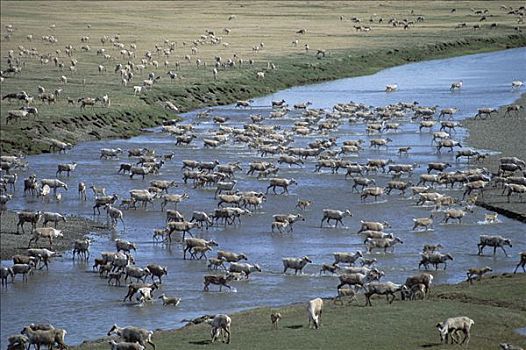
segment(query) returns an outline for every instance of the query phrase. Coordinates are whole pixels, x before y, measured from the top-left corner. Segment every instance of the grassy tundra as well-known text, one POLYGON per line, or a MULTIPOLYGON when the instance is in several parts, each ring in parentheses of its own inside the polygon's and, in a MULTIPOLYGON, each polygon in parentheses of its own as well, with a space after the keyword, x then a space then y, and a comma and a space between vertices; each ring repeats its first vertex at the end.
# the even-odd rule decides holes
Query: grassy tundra
POLYGON ((203 106, 228 103, 296 85, 356 75, 369 74, 382 68, 412 61, 526 45, 526 37, 517 23, 519 16, 507 13, 522 6, 521 2, 506 1, 504 8, 500 2, 393 2, 385 1, 363 2, 273 2, 271 7, 268 2, 141 2, 140 6, 135 2, 26 2, 4 1, 0 4, 2 25, 1 68, 6 71, 9 49, 17 57, 20 50, 35 48, 37 52, 34 56, 25 55, 19 57, 24 64, 19 75, 7 74, 2 84, 2 94, 25 91, 36 99, 32 104, 39 109, 39 116, 6 123, 7 111, 19 108, 22 103, 2 101, 0 141, 1 152, 39 153, 49 149, 49 137, 72 143, 82 140, 112 137, 126 137, 138 134, 142 128, 154 126, 174 115, 165 108, 165 101, 172 101, 181 112, 203 106), (138 65, 148 50, 153 54, 143 71, 134 71, 134 79, 124 88, 119 74, 114 73, 115 65, 131 61, 138 65), (111 107, 104 107, 99 103, 81 110, 78 104, 68 104, 67 97, 75 101, 83 97, 99 97, 107 94, 111 98, 111 107), (46 105, 38 99, 38 86, 43 86, 48 93, 62 87, 63 91, 56 104, 46 105), (133 86, 142 84, 151 71, 161 77, 151 90, 134 97, 133 86), (215 56, 221 56, 224 63, 230 58, 237 62, 234 68, 220 68, 214 81, 213 66, 215 56), (135 57, 122 56, 109 39, 135 53, 135 57), (395 27, 388 20, 393 18, 415 22, 404 29, 403 23, 395 27), (178 79, 172 80, 166 75, 168 70, 177 71, 178 79), (53 36, 58 40, 55 44, 42 40, 43 36, 53 36), (72 57, 66 56, 64 48, 72 44, 72 57), (164 51, 174 41, 175 49, 165 56, 164 51), (54 56, 64 65, 63 71, 53 63, 54 56), (371 31, 357 30, 353 26, 370 26, 371 31), (70 70, 72 58, 78 60, 74 71, 70 70), (264 79, 256 79, 256 72, 265 72, 264 79), (209 32, 213 32, 217 43, 211 44, 209 32), (476 11, 487 9, 485 20, 476 11), (455 28, 460 23, 466 23, 466 28, 455 28), (109 40, 105 44, 100 41, 105 35, 109 40), (104 66, 106 70, 99 73, 98 65, 104 66), (60 76, 67 77, 67 84, 61 81, 60 76), (103 54, 96 54, 100 48, 106 49, 103 54), (82 43, 81 37, 90 37, 82 43), (81 49, 88 44, 89 51, 81 49), (151 64, 158 61, 158 68, 151 64))
MULTIPOLYGON (((440 338, 435 325, 447 318, 466 315, 475 321, 471 331, 470 349, 485 350, 499 349, 498 344, 505 342, 525 347, 526 338, 514 332, 516 328, 523 327, 526 323, 526 301, 523 296, 526 280, 526 274, 517 274, 512 277, 506 276, 491 278, 487 277, 471 286, 464 282, 458 285, 447 285, 432 287, 431 296, 424 301, 402 302, 397 300, 391 305, 387 304, 384 297, 372 299, 373 307, 364 307, 364 297, 358 295, 358 301, 349 306, 333 305, 332 301, 325 299, 320 330, 314 330, 307 327, 306 303, 278 308, 262 308, 231 315, 232 319, 232 344, 215 343, 213 349, 322 349, 331 348, 338 349, 355 348, 384 350, 403 349, 429 349, 459 348, 458 345, 440 345, 440 338), (280 322, 278 330, 272 330, 270 316, 271 312, 280 312, 283 318, 280 322)), ((202 324, 173 331, 157 332, 153 337, 158 350, 171 349, 201 349, 210 342, 210 326, 202 324)), ((107 348, 106 341, 81 345, 78 349, 98 350, 107 348)))

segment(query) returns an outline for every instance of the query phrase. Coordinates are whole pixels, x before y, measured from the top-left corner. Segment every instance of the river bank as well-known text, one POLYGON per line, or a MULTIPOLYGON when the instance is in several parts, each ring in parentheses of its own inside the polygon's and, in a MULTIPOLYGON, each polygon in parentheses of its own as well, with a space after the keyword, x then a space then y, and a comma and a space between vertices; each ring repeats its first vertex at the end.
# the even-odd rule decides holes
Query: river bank
MULTIPOLYGON (((190 2, 163 3, 163 7, 174 7, 173 15, 152 6, 152 11, 159 14, 159 24, 146 33, 137 29, 149 25, 149 20, 133 14, 137 11, 133 3, 121 2, 92 3, 77 14, 78 21, 62 23, 50 30, 65 43, 78 42, 78 37, 87 34, 92 37, 90 50, 76 48, 75 58, 79 61, 73 74, 66 73, 50 65, 27 58, 20 76, 6 78, 2 85, 2 93, 26 91, 33 96, 37 85, 55 89, 63 73, 68 79, 67 86, 62 86, 62 94, 76 102, 80 97, 109 95, 112 107, 97 106, 83 109, 61 97, 52 105, 34 102, 40 111, 37 117, 5 125, 6 112, 19 106, 2 101, 1 110, 0 151, 4 154, 36 154, 49 152, 50 138, 75 144, 81 141, 131 137, 142 133, 144 128, 152 127, 176 116, 163 107, 165 101, 173 102, 180 113, 208 106, 222 105, 271 93, 288 87, 369 74, 404 63, 526 46, 526 35, 514 30, 512 18, 496 4, 476 1, 457 4, 456 12, 451 14, 451 4, 446 1, 434 2, 432 8, 421 2, 385 4, 381 2, 353 3, 347 10, 354 15, 372 19, 370 34, 353 29, 353 21, 339 14, 347 9, 340 4, 310 2, 308 8, 316 8, 317 15, 306 20, 294 1, 285 3, 280 7, 282 19, 277 18, 264 1, 240 5, 239 9, 229 9, 237 15, 230 22, 221 2, 206 4, 212 16, 200 12, 200 5, 190 2), (116 53, 105 44, 98 44, 98 38, 116 32, 127 33, 118 36, 120 41, 134 44, 140 52, 154 50, 154 43, 169 34, 180 41, 175 56, 168 57, 165 70, 177 70, 178 78, 174 81, 150 66, 137 73, 133 85, 140 84, 151 69, 160 78, 153 88, 140 96, 134 96, 131 86, 122 86, 117 74, 97 73, 97 65, 105 64, 110 71, 119 60, 116 53), (214 46, 201 44, 195 55, 191 54, 189 43, 205 29, 194 26, 202 19, 212 28, 236 27, 222 38, 229 41, 220 51, 214 46), (212 68, 197 69, 193 61, 197 59, 212 66, 218 54, 243 58, 245 63, 233 69, 219 69, 218 80, 212 79, 212 68), (407 30, 395 29, 386 21, 380 24, 377 17, 409 17, 415 21, 422 14, 426 19, 407 30), (490 30, 489 24, 473 31, 470 22, 478 23, 479 19, 471 9, 481 7, 488 8, 499 25, 490 30), (264 17, 258 29, 253 26, 253 11, 264 17), (108 62, 93 51, 102 48, 110 53, 108 62), (94 19, 92 13, 113 13, 111 18, 94 19), (253 50, 254 42, 264 42, 264 49, 253 50), (310 27, 304 35, 296 33, 300 26, 310 27), (460 22, 469 22, 468 27, 461 29, 454 28, 460 22), (265 79, 255 79, 258 71, 265 72, 265 79), (178 18, 181 28, 172 26, 174 18, 178 18), (179 68, 174 67, 174 61, 182 61, 179 68), (309 45, 312 49, 306 52, 302 45, 309 45), (326 50, 324 55, 318 55, 316 50, 326 50), (268 69, 271 62, 277 69, 268 69), (88 23, 88 28, 78 26, 88 23), (300 44, 291 45, 291 40, 300 44)), ((27 44, 25 32, 41 32, 52 21, 71 17, 70 8, 51 3, 38 7, 38 21, 34 21, 33 9, 23 2, 2 2, 2 22, 16 24, 17 28, 10 39, 2 41, 2 66, 6 65, 7 51, 27 44)), ((43 53, 50 51, 49 45, 34 40, 30 43, 43 53)), ((163 57, 157 54, 157 62, 163 57)))
POLYGON ((246 70, 239 78, 226 81, 216 81, 210 80, 188 85, 164 86, 160 88, 154 88, 146 95, 141 98, 145 105, 132 108, 117 108, 109 110, 97 108, 92 111, 79 114, 64 111, 52 120, 39 120, 31 127, 13 131, 7 125, 0 133, 0 151, 4 154, 37 154, 50 152, 48 138, 55 138, 74 144, 84 141, 132 137, 143 133, 145 129, 160 125, 163 121, 181 118, 177 115, 169 113, 159 106, 164 101, 173 101, 181 113, 201 108, 234 103, 238 100, 244 100, 265 95, 294 86, 304 85, 343 78, 373 74, 383 69, 403 64, 433 59, 445 58, 526 46, 526 35, 509 35, 490 39, 480 38, 449 41, 443 41, 419 47, 392 49, 385 49, 378 51, 349 52, 343 51, 321 61, 306 60, 296 57, 277 57, 274 61, 280 68, 276 72, 265 71, 267 77, 263 80, 254 80, 255 70, 246 70))
MULTIPOLYGON (((522 294, 526 286, 526 274, 504 275, 485 276, 481 282, 476 282, 471 286, 465 282, 454 285, 440 285, 432 288, 432 292, 427 299, 412 302, 396 300, 392 305, 386 304, 385 298, 372 298, 373 307, 365 307, 362 294, 351 306, 334 305, 331 299, 325 299, 321 328, 317 331, 308 329, 305 303, 273 308, 260 308, 230 315, 232 319, 232 344, 217 343, 213 348, 224 349, 325 349, 329 343, 331 348, 338 349, 347 348, 351 342, 354 347, 379 350, 441 348, 439 335, 434 325, 450 317, 464 315, 474 319, 469 347, 473 349, 490 350, 497 349, 499 343, 505 342, 525 347, 526 339, 514 331, 526 324, 526 304, 522 294), (280 312, 283 317, 277 330, 272 329, 269 316, 273 312, 280 312)), ((199 349, 210 344, 210 326, 205 324, 187 326, 176 330, 157 331, 152 338, 158 350, 171 349, 199 349)), ((87 342, 75 348, 81 350, 95 350, 107 348, 106 339, 93 342, 87 342)), ((173 312, 169 306, 164 312, 173 312)), ((169 328, 174 325, 162 325, 169 328)), ((112 326, 109 320, 108 329, 112 326)))
MULTIPOLYGON (((497 114, 485 119, 468 119, 463 122, 463 126, 469 130, 468 144, 474 147, 498 152, 498 154, 488 156, 480 164, 494 173, 498 172, 501 157, 517 157, 521 159, 526 159, 526 144, 524 141, 524 131, 526 127, 526 94, 522 94, 520 98, 513 103, 524 107, 517 113, 513 112, 505 116, 506 106, 500 107, 497 114)), ((502 189, 500 185, 497 189, 491 183, 484 192, 484 196, 478 196, 477 204, 489 210, 494 211, 521 221, 526 222, 526 202, 521 202, 517 195, 513 196, 508 204, 506 196, 502 196, 502 189)))
MULTIPOLYGON (((49 242, 44 240, 32 244, 32 248, 46 248, 60 252, 71 251, 75 240, 84 238, 87 234, 103 234, 109 232, 108 228, 102 224, 79 216, 67 216, 67 223, 60 222, 57 228, 63 232, 64 238, 55 239, 54 244, 52 249, 49 246, 49 242)), ((0 260, 10 260, 13 255, 25 253, 31 236, 31 229, 29 224, 25 224, 25 235, 20 229, 20 234, 17 234, 17 216, 15 212, 7 211, 2 214, 0 221, 0 260)), ((52 222, 48 225, 53 227, 52 222)))

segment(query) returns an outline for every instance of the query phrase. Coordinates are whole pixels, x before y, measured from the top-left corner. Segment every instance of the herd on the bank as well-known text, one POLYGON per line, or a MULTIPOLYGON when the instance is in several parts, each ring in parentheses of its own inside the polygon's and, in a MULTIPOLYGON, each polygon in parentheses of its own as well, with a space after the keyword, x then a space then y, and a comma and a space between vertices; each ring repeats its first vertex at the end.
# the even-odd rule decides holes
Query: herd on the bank
MULTIPOLYGON (((229 288, 232 281, 249 278, 250 274, 263 271, 259 264, 244 262, 250 260, 244 253, 219 250, 214 258, 206 256, 220 245, 217 241, 193 237, 193 232, 215 226, 241 224, 241 219, 263 208, 269 192, 287 194, 293 186, 301 186, 301 179, 278 177, 282 165, 304 167, 307 159, 315 159, 314 172, 328 171, 337 176, 342 169, 362 199, 386 197, 396 190, 405 197, 407 191, 413 195, 418 205, 432 204, 436 209, 427 217, 414 218, 412 230, 431 229, 439 209, 443 211, 443 222, 462 219, 471 212, 477 198, 489 187, 500 187, 507 200, 521 201, 526 189, 526 162, 515 157, 503 157, 494 172, 478 167, 446 173, 451 164, 435 162, 428 164, 427 173, 421 174, 416 185, 409 181, 418 165, 394 163, 392 159, 371 159, 361 165, 341 156, 359 153, 364 147, 364 140, 346 140, 340 145, 330 134, 338 129, 344 121, 366 123, 366 133, 370 135, 369 148, 387 150, 392 139, 380 135, 399 130, 407 118, 419 123, 420 133, 440 125, 440 130, 432 133, 437 153, 459 147, 454 158, 478 162, 487 155, 463 147, 451 134, 460 124, 440 117, 453 117, 457 109, 419 106, 415 103, 402 103, 376 108, 354 103, 338 104, 330 111, 309 108, 310 102, 296 104, 292 108, 303 112, 289 131, 261 123, 266 120, 284 118, 290 111, 284 100, 272 102, 273 112, 268 116, 254 115, 240 128, 228 126, 228 118, 212 117, 206 112, 200 113, 196 121, 211 120, 219 126, 213 135, 201 138, 192 125, 173 121, 165 124, 162 130, 175 136, 177 148, 202 140, 204 148, 218 148, 230 142, 243 144, 257 155, 274 157, 273 162, 256 160, 248 164, 182 160, 182 181, 151 180, 146 188, 132 189, 127 196, 106 193, 105 188, 94 184, 89 187, 83 182, 76 184, 79 200, 88 200, 87 190, 93 191, 93 215, 101 214, 100 209, 106 210, 109 227, 125 226, 125 210, 153 207, 157 202, 166 215, 166 226, 154 230, 152 240, 171 245, 173 235, 180 234, 184 259, 208 259, 207 266, 210 271, 225 273, 206 273, 203 278, 205 292, 212 285, 229 288), (176 208, 192 195, 188 193, 172 194, 169 190, 180 185, 192 191, 214 188, 217 207, 211 214, 196 209, 189 220, 176 208), (240 182, 234 174, 247 169, 246 175, 268 182, 265 192, 238 190, 240 182), (438 192, 441 186, 458 185, 465 189, 461 199, 438 192), (291 146, 294 139, 310 135, 321 137, 304 148, 291 146), (373 176, 381 171, 394 177, 384 187, 378 186, 373 176)), ((402 300, 424 299, 430 290, 434 275, 427 272, 408 277, 403 285, 381 280, 386 274, 375 266, 378 260, 364 255, 378 249, 386 252, 404 241, 385 230, 391 227, 388 222, 362 221, 359 234, 363 235, 365 252, 334 252, 334 263, 321 263, 320 273, 336 273, 339 281, 333 303, 355 300, 359 290, 363 292, 366 305, 372 306, 371 300, 374 295, 385 295, 390 304, 398 292, 402 300)), ((13 255, 13 266, 0 268, 2 287, 21 275, 24 282, 36 270, 47 269, 52 259, 63 254, 52 250, 54 240, 63 239, 67 217, 59 213, 43 211, 18 211, 17 234, 29 223, 31 232, 26 253, 13 255), (48 248, 30 247, 45 242, 48 248)), ((116 250, 94 258, 93 268, 113 286, 130 281, 123 301, 151 302, 168 274, 166 267, 153 263, 138 268, 131 252, 141 248, 125 239, 116 239, 116 250)), ((61 201, 63 191, 68 191, 67 177, 78 171, 76 163, 57 164, 56 179, 39 179, 33 174, 23 180, 24 195, 40 197, 43 207, 51 201, 61 201)), ((127 149, 129 161, 121 163, 115 173, 144 178, 158 176, 165 164, 173 160, 175 153, 156 155, 155 149, 127 149)), ((29 324, 20 334, 9 337, 9 349, 24 349, 28 345, 66 348, 65 339, 66 331, 48 324, 29 324)), ((134 74, 140 74, 148 67, 159 68, 151 50, 146 52, 140 63, 132 63, 136 47, 132 43, 127 50, 117 36, 103 36, 100 43, 110 42, 129 63, 115 65, 114 71, 119 74, 123 87, 133 82, 134 74)), ((1 155, 0 208, 3 212, 15 194, 18 181, 17 170, 24 170, 28 164, 22 156, 1 155)), ((122 328, 114 325, 107 334, 120 337, 109 341, 112 350, 143 350, 148 343, 155 349, 151 331, 135 327, 122 328)), ((58 49, 56 56, 21 47, 18 52, 9 52, 8 69, 2 73, 2 79, 20 74, 25 62, 21 57, 39 57, 42 65, 52 61, 59 70, 67 69, 58 49)), ((299 198, 296 207, 300 213, 276 213, 272 218, 269 231, 278 234, 292 233, 295 224, 304 220, 316 198, 299 198)), ((463 316, 446 319, 437 325, 441 340, 468 344, 474 320, 463 316)), ((6 94, 1 99, 21 101, 25 106, 7 112, 6 124, 38 114, 33 97, 23 91, 6 94)), ((417 267, 446 267, 453 255, 440 252, 441 244, 426 244, 417 267)), ((231 318, 223 313, 194 321, 210 323, 212 343, 222 336, 230 343, 231 318)), ((320 214, 320 225, 343 225, 343 220, 353 215, 349 208, 324 208, 320 214)), ((492 248, 494 256, 499 248, 507 255, 505 248, 513 245, 507 237, 480 235, 477 247, 480 255, 486 246, 492 248)), ((68 76, 60 75, 60 87, 49 93, 42 85, 37 87, 39 100, 49 105, 55 103, 67 88, 68 76)), ((97 97, 68 98, 68 104, 77 104, 82 108, 100 105, 110 108, 112 99, 107 94, 97 97)), ((317 298, 308 302, 307 309, 309 326, 320 328, 324 301, 317 298)), ((292 269, 297 275, 312 261, 308 256, 283 257, 283 274, 292 269)), ((241 58, 235 57, 225 60, 218 56, 214 59, 213 78, 218 79, 219 70, 246 64, 241 58)), ((72 257, 88 261, 90 257, 90 240, 86 238, 73 242, 72 257)), ((207 32, 191 47, 191 54, 197 54, 199 45, 229 44, 213 33, 207 32)), ((140 95, 159 81, 160 75, 151 72, 141 85, 133 85, 133 95, 140 95)), ((467 280, 471 283, 492 271, 491 266, 468 268, 467 280)), ((168 58, 176 48, 176 42, 167 41, 157 46, 155 52, 168 58)), ((72 148, 72 144, 49 138, 50 151, 66 152, 72 148)), ((116 159, 125 152, 120 149, 100 149, 100 160, 116 159)), ((166 306, 178 306, 183 299, 163 293, 157 297, 166 306)), ((73 56, 73 47, 69 44, 64 51, 70 61, 69 71, 73 75, 79 62, 73 56)), ((498 110, 481 107, 474 118, 490 118, 498 110)), ((388 23, 408 29, 412 25, 411 21, 391 19, 388 23)), ((507 106, 505 116, 516 116, 523 106, 507 106)), ((522 252, 514 273, 526 267, 526 252, 522 252)), ((397 152, 400 158, 410 156, 411 146, 401 146, 397 152)), ((276 328, 283 317, 280 313, 271 313, 271 324, 276 328)), ((256 73, 256 79, 265 79, 266 72, 277 68, 270 62, 267 69, 256 73)), ((89 37, 83 35, 81 51, 90 51, 89 37)), ((451 91, 463 89, 463 81, 451 83, 451 91)), ((497 222, 497 214, 486 214, 485 222, 497 222)), ((96 54, 109 60, 107 49, 98 49, 96 54)), ((388 84, 385 92, 396 92, 398 84, 388 84)), ((173 103, 165 101, 166 109, 179 111, 173 103)), ((512 89, 521 89, 522 81, 512 81, 512 89)), ((367 32, 372 28, 360 24, 355 30, 367 32)), ((237 107, 250 107, 250 101, 238 101, 237 107)), ((315 55, 321 59, 328 53, 320 48, 315 55)), ((41 38, 55 44, 57 39, 51 35, 41 38)), ((196 57, 196 67, 206 66, 206 62, 196 57)), ((167 73, 172 81, 179 77, 174 70, 167 73)), ((264 48, 264 43, 254 46, 254 53, 264 48)), ((98 73, 105 74, 106 67, 99 64, 98 73)), ((502 349, 514 349, 510 344, 501 344, 502 349)), ((300 29, 297 34, 304 35, 307 29, 300 29)))
MULTIPOLYGON (((57 25, 53 24, 49 29, 54 34, 41 36, 42 51, 33 46, 36 39, 32 34, 18 36, 19 29, 11 24, 5 24, 3 40, 8 42, 17 37, 20 41, 19 47, 7 51, 7 64, 5 69, 0 72, 0 83, 19 77, 26 70, 25 66, 33 60, 38 67, 54 66, 53 70, 56 88, 47 88, 41 85, 34 86, 38 94, 34 96, 26 91, 11 92, 2 96, 2 101, 21 101, 24 105, 18 109, 10 109, 5 116, 6 124, 33 117, 38 119, 39 111, 33 105, 40 99, 43 109, 63 101, 69 105, 77 105, 82 109, 98 106, 110 109, 112 102, 108 92, 100 96, 65 96, 72 81, 84 87, 91 82, 87 82, 85 76, 79 77, 79 66, 88 66, 99 74, 108 77, 108 71, 113 71, 115 80, 125 89, 129 89, 133 95, 139 95, 149 92, 164 75, 157 72, 161 66, 168 70, 165 75, 173 82, 184 78, 180 71, 182 65, 208 70, 211 77, 215 80, 220 78, 222 71, 242 67, 248 67, 253 70, 255 80, 265 80, 267 75, 279 68, 273 63, 267 60, 266 67, 256 59, 257 53, 265 49, 265 43, 261 42, 250 48, 241 51, 251 59, 235 51, 230 58, 221 57, 230 45, 226 40, 233 29, 225 26, 222 30, 223 36, 217 31, 207 29, 195 40, 179 42, 167 39, 148 48, 142 56, 138 53, 138 48, 135 42, 126 43, 120 34, 103 35, 97 40, 84 33, 80 37, 80 47, 71 43, 59 48, 59 40, 54 33, 57 25), (208 63, 204 57, 200 57, 201 47, 213 47, 215 55, 208 63), (99 41, 101 46, 96 49, 94 41, 99 41), (95 52, 95 63, 89 56, 95 52), (46 48, 52 49, 45 53, 46 48)), ((339 16, 340 21, 348 20, 356 24, 352 27, 358 32, 371 32, 373 24, 382 25, 386 24, 395 28, 409 29, 425 21, 425 17, 411 12, 410 16, 402 19, 392 16, 384 20, 381 16, 373 15, 368 19, 369 25, 361 24, 365 19, 354 16, 350 18, 339 16)), ((323 59, 329 52, 322 48, 311 50, 308 41, 308 29, 302 28, 291 34, 296 37, 291 43, 292 47, 301 47, 308 54, 313 51, 316 58, 323 59)), ((515 8, 504 6, 500 10, 513 21, 522 24, 526 10, 524 6, 515 8)), ((472 26, 473 30, 480 30, 484 21, 491 17, 487 9, 480 10, 472 9, 467 15, 480 19, 472 26)), ((44 139, 53 148, 66 149, 72 146, 66 142, 50 139, 44 139)), ((179 108, 171 101, 163 101, 163 105, 168 111, 179 112, 179 108)), ((384 91, 391 92, 398 90, 398 84, 388 84, 384 91)), ((501 23, 491 23, 486 27, 491 30, 509 24, 501 23)), ((462 89, 463 81, 451 83, 451 90, 462 89)), ((522 81, 517 80, 512 82, 512 88, 517 89, 523 85, 522 81)), ((483 108, 480 115, 486 115, 492 113, 491 109, 483 108)), ((459 23, 456 28, 468 27, 466 23, 459 23)), ((519 33, 523 30, 517 25, 513 29, 519 33)), ((454 110, 447 110, 443 113, 454 113, 454 110)), ((246 101, 241 101, 241 105, 245 105, 246 101)), ((512 106, 509 112, 515 111, 512 106)))

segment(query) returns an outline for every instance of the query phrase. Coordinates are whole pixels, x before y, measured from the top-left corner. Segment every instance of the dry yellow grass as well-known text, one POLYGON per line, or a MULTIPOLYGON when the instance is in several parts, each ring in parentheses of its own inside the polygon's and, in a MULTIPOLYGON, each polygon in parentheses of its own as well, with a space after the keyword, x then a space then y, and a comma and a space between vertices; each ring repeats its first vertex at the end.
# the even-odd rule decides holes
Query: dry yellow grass
MULTIPOLYGON (((483 31, 474 31, 471 26, 478 23, 499 23, 495 33, 511 32, 516 24, 513 16, 507 15, 500 2, 482 1, 453 2, 447 1, 352 1, 348 2, 324 1, 303 2, 293 1, 274 2, 260 1, 217 1, 137 2, 115 1, 44 2, 36 1, 27 2, 3 1, 1 7, 3 25, 11 24, 17 28, 11 42, 2 41, 2 57, 6 51, 24 43, 27 34, 33 34, 35 40, 29 45, 40 50, 47 46, 40 42, 39 37, 43 35, 55 35, 59 40, 59 47, 69 44, 80 47, 80 36, 90 36, 90 44, 100 48, 99 38, 104 35, 118 34, 122 43, 136 43, 138 55, 154 48, 155 44, 162 45, 164 39, 178 42, 178 48, 174 58, 181 60, 185 54, 190 54, 191 42, 210 29, 230 45, 226 48, 220 46, 200 46, 197 57, 208 60, 217 55, 229 56, 235 53, 241 57, 254 57, 260 59, 303 52, 303 44, 308 43, 311 49, 372 49, 399 45, 424 43, 452 38, 488 35, 483 31), (388 25, 389 18, 415 20, 419 16, 424 16, 425 21, 405 30, 388 25), (471 9, 488 9, 490 16, 486 22, 479 22, 480 15, 475 15, 471 9), (370 25, 373 29, 369 33, 356 32, 353 25, 370 25), (259 54, 253 53, 252 48, 262 42, 266 44, 259 54), (466 22, 469 28, 462 30, 454 29, 455 24, 466 22), (295 32, 302 28, 306 28, 306 34, 302 35, 295 32), (299 46, 294 48, 291 43, 298 38, 299 46), (232 29, 229 35, 221 31, 225 28, 232 29), (359 18, 361 23, 351 21, 352 16, 359 18), (235 19, 228 21, 229 15, 236 15, 235 19), (377 23, 379 18, 383 18, 383 24, 377 23), (49 27, 53 24, 57 25, 53 31, 49 27), (368 22, 372 16, 376 23, 368 22), (453 7, 457 12, 451 13, 453 7)), ((521 1, 506 1, 507 6, 516 8, 521 5, 521 1)))

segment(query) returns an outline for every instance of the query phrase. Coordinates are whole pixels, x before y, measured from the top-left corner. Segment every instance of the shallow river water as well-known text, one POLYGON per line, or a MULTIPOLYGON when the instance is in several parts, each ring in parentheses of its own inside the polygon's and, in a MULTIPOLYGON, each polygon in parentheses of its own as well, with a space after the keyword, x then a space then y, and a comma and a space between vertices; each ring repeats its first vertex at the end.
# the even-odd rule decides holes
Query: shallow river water
MULTIPOLYGON (((313 173, 315 160, 309 159, 302 168, 281 166, 280 177, 295 177, 300 185, 291 187, 289 195, 269 195, 262 208, 243 220, 242 225, 193 231, 196 235, 219 242, 219 249, 246 253, 250 263, 258 263, 264 272, 252 274, 249 281, 232 282, 233 291, 202 293, 202 279, 207 270, 205 261, 183 260, 181 244, 164 245, 152 243, 152 230, 163 226, 165 216, 157 201, 153 208, 124 211, 126 230, 120 224, 117 234, 95 237, 91 250, 92 257, 114 249, 114 238, 121 237, 138 243, 136 262, 139 267, 154 262, 167 266, 169 273, 162 286, 162 292, 184 299, 177 308, 163 307, 159 300, 143 306, 121 302, 127 288, 112 287, 91 271, 92 259, 89 264, 72 261, 70 251, 52 262, 49 271, 38 271, 24 284, 20 279, 1 290, 1 348, 5 346, 6 338, 30 322, 49 322, 68 331, 67 342, 73 344, 103 336, 113 324, 142 326, 151 329, 179 328, 182 319, 221 312, 229 313, 253 307, 301 302, 313 297, 334 295, 338 281, 336 276, 318 276, 320 264, 333 262, 332 252, 364 250, 363 237, 357 234, 361 220, 388 221, 393 227, 386 232, 392 232, 405 243, 396 247, 394 253, 372 253, 386 273, 385 280, 400 282, 418 271, 419 254, 424 243, 441 243, 454 258, 446 271, 433 272, 437 283, 454 283, 464 280, 467 267, 490 265, 496 272, 511 271, 521 251, 526 250, 525 224, 499 216, 500 224, 483 224, 485 210, 477 208, 466 216, 462 223, 443 224, 440 212, 433 231, 412 232, 412 218, 428 216, 431 208, 415 207, 415 200, 396 195, 386 196, 376 203, 371 198, 362 203, 357 192, 351 193, 352 182, 329 172, 313 173), (294 212, 297 198, 313 199, 314 203, 305 213, 306 221, 296 223, 292 234, 270 234, 272 214, 294 212), (500 234, 512 239, 513 245, 506 258, 500 250, 495 258, 490 255, 476 256, 479 234, 500 234), (344 219, 345 228, 320 228, 321 211, 325 208, 350 209, 354 216, 344 219), (305 268, 303 275, 282 274, 282 257, 297 257, 307 255, 314 261, 305 268)), ((269 114, 271 100, 285 99, 289 105, 309 100, 313 107, 330 109, 334 104, 352 101, 378 106, 400 101, 459 108, 455 121, 471 116, 481 107, 496 107, 510 103, 519 97, 519 92, 511 90, 511 80, 526 80, 526 48, 417 63, 387 69, 373 75, 293 88, 254 100, 252 109, 237 109, 232 106, 214 108, 211 114, 231 117, 226 126, 239 126, 253 113, 269 114), (464 89, 451 93, 448 86, 455 80, 464 80, 464 89), (388 94, 383 91, 386 84, 397 83, 400 91, 388 94)), ((249 162, 262 157, 243 146, 229 143, 213 150, 202 149, 202 136, 218 126, 206 122, 198 125, 199 138, 190 146, 175 146, 174 136, 154 132, 130 139, 81 143, 65 154, 50 154, 28 157, 30 167, 19 178, 35 173, 40 178, 55 178, 56 163, 76 161, 79 168, 66 181, 70 187, 60 202, 51 201, 44 210, 92 217, 92 193, 86 203, 77 199, 76 186, 79 181, 106 187, 108 192, 126 196, 131 188, 145 188, 153 178, 182 181, 181 163, 182 159, 218 160, 222 163, 240 161, 245 172, 237 174, 238 190, 264 191, 269 182, 245 175, 249 162), (159 155, 173 150, 176 156, 162 168, 160 175, 142 180, 116 174, 120 162, 128 162, 126 155, 119 160, 99 160, 99 150, 104 147, 128 149, 138 147, 154 148, 159 155)), ((465 169, 466 162, 455 163, 453 153, 437 154, 431 143, 431 132, 418 133, 418 123, 405 120, 399 132, 387 134, 393 141, 387 150, 372 150, 368 147, 352 160, 362 163, 368 159, 391 158, 397 163, 421 164, 412 177, 414 183, 430 161, 451 162, 454 169, 465 169), (411 156, 400 158, 396 152, 399 146, 412 146, 411 156)), ((189 218, 194 210, 212 212, 218 203, 213 198, 213 190, 194 190, 190 184, 171 189, 171 193, 188 193, 191 197, 178 207, 189 218)), ((370 139, 365 134, 365 124, 345 124, 332 134, 338 137, 339 144, 348 139, 370 139)), ((43 209, 42 201, 23 197, 20 180, 15 197, 9 204, 10 209, 43 209)), ((285 119, 265 120, 263 124, 277 123, 288 129, 301 114, 292 111, 285 119)), ((321 135, 295 138, 295 145, 304 146, 321 135)), ((381 187, 391 178, 385 174, 372 175, 381 187)), ((439 189, 450 195, 461 196, 461 190, 439 189)), ((453 136, 457 139, 465 138, 465 130, 459 129, 453 136)), ((196 112, 185 115, 190 120, 196 112)), ((96 220, 106 220, 104 214, 96 220)))

